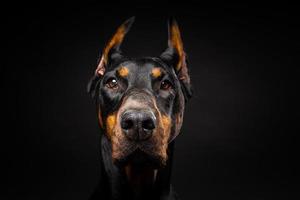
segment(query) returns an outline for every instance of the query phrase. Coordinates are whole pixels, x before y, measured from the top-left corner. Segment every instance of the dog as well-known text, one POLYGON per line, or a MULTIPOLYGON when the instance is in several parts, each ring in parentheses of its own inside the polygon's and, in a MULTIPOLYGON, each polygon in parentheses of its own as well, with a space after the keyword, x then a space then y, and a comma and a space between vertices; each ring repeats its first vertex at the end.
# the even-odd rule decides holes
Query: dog
POLYGON ((192 95, 192 90, 186 57, 178 25, 175 19, 171 18, 168 22, 168 46, 158 57, 128 58, 120 50, 121 43, 134 21, 134 16, 123 23, 117 30, 103 50, 94 74, 88 85, 88 91, 95 100, 96 104, 98 122, 101 132, 101 177, 98 187, 89 199, 111 199, 115 200, 128 199, 148 199, 173 200, 179 198, 172 188, 170 182, 175 137, 179 134, 182 125, 185 105, 192 95))

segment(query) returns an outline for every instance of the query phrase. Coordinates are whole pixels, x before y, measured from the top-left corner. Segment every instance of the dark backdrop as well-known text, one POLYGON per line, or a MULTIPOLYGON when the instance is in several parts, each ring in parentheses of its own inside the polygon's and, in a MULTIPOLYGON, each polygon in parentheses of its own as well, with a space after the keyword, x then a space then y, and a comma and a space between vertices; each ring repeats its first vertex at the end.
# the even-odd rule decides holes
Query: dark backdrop
POLYGON ((293 6, 252 4, 196 4, 186 2, 162 4, 151 2, 130 4, 124 0, 123 3, 105 4, 100 2, 87 4, 76 3, 58 4, 45 3, 32 5, 15 3, 1 8, 6 11, 2 18, 2 42, 5 48, 1 69, 1 83, 2 131, 1 148, 4 170, 1 179, 6 187, 1 195, 6 199, 69 199, 80 200, 87 199, 96 185, 99 177, 99 137, 94 104, 86 92, 86 85, 94 70, 101 50, 116 28, 126 19, 135 15, 137 20, 123 43, 123 51, 132 56, 156 56, 167 46, 167 30, 166 21, 169 16, 175 16, 180 26, 190 66, 191 77, 195 94, 187 106, 182 133, 177 139, 172 180, 174 187, 183 199, 294 199, 299 189, 295 181, 298 174, 295 164, 299 157, 296 153, 296 142, 292 137, 287 123, 290 119, 287 92, 295 81, 292 69, 295 64, 293 58, 296 54, 297 20, 298 12, 293 6))

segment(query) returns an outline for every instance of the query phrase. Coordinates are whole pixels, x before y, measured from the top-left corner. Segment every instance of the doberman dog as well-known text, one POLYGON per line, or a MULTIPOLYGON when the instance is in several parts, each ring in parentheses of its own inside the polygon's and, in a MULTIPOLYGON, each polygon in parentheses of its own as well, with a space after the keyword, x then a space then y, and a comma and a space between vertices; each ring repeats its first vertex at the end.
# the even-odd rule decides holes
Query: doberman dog
POLYGON ((192 95, 192 91, 188 72, 186 55, 177 23, 173 18, 169 20, 168 25, 169 32, 168 47, 158 57, 128 58, 120 51, 120 46, 126 34, 134 21, 134 16, 122 24, 105 47, 103 51, 94 75, 88 85, 88 91, 95 100, 96 104, 98 121, 101 131, 101 181, 90 199, 112 199, 116 200, 123 199, 153 199, 168 200, 179 199, 170 184, 170 180, 174 147, 174 138, 179 134, 182 124, 185 104, 192 95))

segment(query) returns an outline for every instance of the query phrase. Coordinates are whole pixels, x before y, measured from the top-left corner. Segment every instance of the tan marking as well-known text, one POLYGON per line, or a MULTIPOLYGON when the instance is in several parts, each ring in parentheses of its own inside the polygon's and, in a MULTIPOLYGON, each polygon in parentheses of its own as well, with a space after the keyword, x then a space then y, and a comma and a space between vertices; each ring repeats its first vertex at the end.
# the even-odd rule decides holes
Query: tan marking
POLYGON ((151 75, 155 78, 156 78, 160 77, 162 73, 160 68, 155 67, 155 68, 152 69, 152 71, 151 75))
POLYGON ((161 123, 162 135, 161 142, 160 155, 161 155, 163 159, 163 163, 165 164, 167 160, 167 155, 168 141, 170 136, 171 130, 171 120, 168 116, 164 115, 162 115, 161 118, 161 123))
POLYGON ((113 135, 115 126, 116 124, 116 115, 114 114, 112 114, 108 116, 106 122, 107 134, 111 137, 113 135))
POLYGON ((178 23, 173 23, 170 28, 170 41, 169 41, 171 44, 177 51, 179 55, 179 59, 178 63, 176 67, 176 70, 180 70, 184 61, 183 59, 185 58, 185 53, 183 49, 183 45, 180 33, 179 28, 177 24, 178 23))
POLYGON ((169 129, 170 127, 171 121, 169 117, 165 115, 163 115, 162 118, 162 124, 165 131, 169 129))
POLYGON ((104 61, 107 62, 107 57, 109 53, 110 50, 115 47, 119 45, 120 45, 123 40, 126 33, 126 29, 124 24, 119 27, 114 35, 108 43, 104 49, 103 52, 104 61))
POLYGON ((129 69, 126 67, 122 67, 118 69, 118 73, 121 77, 125 77, 128 76, 129 72, 129 69))

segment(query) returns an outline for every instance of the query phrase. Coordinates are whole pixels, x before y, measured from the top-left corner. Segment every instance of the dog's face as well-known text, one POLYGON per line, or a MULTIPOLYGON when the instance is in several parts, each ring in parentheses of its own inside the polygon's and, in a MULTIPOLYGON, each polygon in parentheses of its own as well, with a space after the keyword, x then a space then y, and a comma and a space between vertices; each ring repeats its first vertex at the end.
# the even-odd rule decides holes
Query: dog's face
POLYGON ((179 133, 182 124, 185 101, 191 96, 191 89, 185 55, 177 24, 174 20, 169 22, 169 47, 158 57, 134 59, 128 58, 121 54, 119 47, 125 35, 133 22, 133 17, 119 27, 116 33, 104 49, 102 56, 95 73, 89 85, 89 90, 96 99, 97 105, 98 119, 100 126, 103 130, 111 143, 112 151, 112 158, 114 162, 119 164, 131 162, 135 162, 141 164, 144 162, 150 163, 156 166, 162 166, 166 163, 168 145, 179 133))

